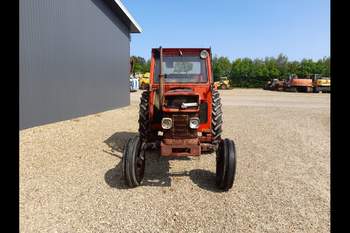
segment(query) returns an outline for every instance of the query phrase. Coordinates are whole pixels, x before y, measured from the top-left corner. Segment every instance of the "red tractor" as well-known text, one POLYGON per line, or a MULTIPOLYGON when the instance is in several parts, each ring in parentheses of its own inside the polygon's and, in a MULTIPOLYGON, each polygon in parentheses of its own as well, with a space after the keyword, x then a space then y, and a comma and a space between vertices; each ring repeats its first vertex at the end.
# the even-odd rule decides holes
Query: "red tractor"
POLYGON ((140 185, 144 177, 145 163, 145 151, 151 149, 158 149, 161 156, 199 156, 203 153, 211 153, 216 151, 216 183, 219 189, 227 191, 232 187, 235 178, 236 162, 236 155, 235 144, 231 139, 221 139, 223 119, 222 106, 218 91, 214 89, 211 61, 211 48, 152 48, 149 89, 143 92, 140 100, 139 111, 139 135, 130 139, 125 146, 123 154, 123 175, 128 186, 133 187, 140 185))

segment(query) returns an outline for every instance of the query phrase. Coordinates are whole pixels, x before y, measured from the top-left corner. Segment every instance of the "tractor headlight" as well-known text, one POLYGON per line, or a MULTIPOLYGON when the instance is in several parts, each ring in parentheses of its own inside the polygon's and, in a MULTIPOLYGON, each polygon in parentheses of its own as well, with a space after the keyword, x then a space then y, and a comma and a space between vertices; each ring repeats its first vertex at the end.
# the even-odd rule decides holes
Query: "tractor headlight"
POLYGON ((208 51, 207 50, 203 50, 200 52, 200 56, 202 59, 206 59, 208 55, 208 51))
POLYGON ((172 119, 170 118, 162 118, 161 125, 163 129, 170 129, 172 126, 172 119))
POLYGON ((197 129, 199 127, 199 123, 200 121, 198 117, 192 117, 194 118, 190 118, 189 125, 190 128, 193 129, 197 129))

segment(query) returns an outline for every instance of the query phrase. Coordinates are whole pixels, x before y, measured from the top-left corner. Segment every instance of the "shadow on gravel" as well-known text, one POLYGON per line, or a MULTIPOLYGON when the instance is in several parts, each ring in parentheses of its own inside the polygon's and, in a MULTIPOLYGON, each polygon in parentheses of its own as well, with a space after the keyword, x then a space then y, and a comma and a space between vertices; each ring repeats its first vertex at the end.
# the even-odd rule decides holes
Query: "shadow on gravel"
MULTIPOLYGON (((169 158, 160 157, 156 151, 146 151, 146 162, 144 180, 143 178, 142 186, 150 186, 167 187, 171 187, 171 180, 169 174, 169 158)), ((120 159, 116 167, 109 170, 105 173, 105 182, 111 187, 121 189, 126 189, 130 188, 125 184, 124 178, 122 172, 122 159, 120 159)))
MULTIPOLYGON (((146 161, 146 165, 145 176, 141 186, 167 187, 171 187, 171 181, 172 177, 183 177, 188 176, 194 184, 203 189, 213 192, 223 192, 215 186, 215 173, 206 170, 198 169, 192 170, 189 172, 185 171, 180 173, 169 173, 169 158, 155 158, 155 156, 148 156, 146 161)), ((122 175, 122 164, 121 159, 116 167, 109 170, 105 173, 105 181, 111 188, 126 189, 130 188, 125 184, 124 179, 122 175)))
POLYGON ((122 153, 124 148, 124 146, 129 138, 131 138, 137 135, 137 133, 133 132, 117 132, 115 133, 103 142, 105 143, 111 148, 111 152, 104 150, 103 151, 111 155, 121 158, 119 155, 112 153, 115 151, 122 153))
MULTIPOLYGON (((201 169, 197 169, 189 171, 185 171, 180 173, 169 173, 170 167, 169 160, 192 160, 188 157, 163 157, 159 156, 159 151, 146 151, 146 163, 144 179, 141 186, 170 187, 171 185, 171 177, 183 177, 187 176, 199 187, 206 190, 214 192, 221 192, 221 190, 217 189, 215 183, 215 173, 201 169)), ((118 157, 119 161, 116 167, 109 169, 104 176, 105 181, 111 188, 126 189, 130 188, 125 183, 122 170, 122 159, 120 155, 112 153, 115 151, 122 153, 124 146, 128 139, 137 135, 137 133, 129 132, 117 132, 104 141, 111 149, 112 152, 104 151, 109 154, 118 157)))
POLYGON ((210 171, 205 170, 201 169, 194 169, 196 170, 191 170, 189 174, 190 178, 192 181, 194 183, 199 187, 206 190, 214 192, 223 192, 223 191, 217 188, 215 183, 216 175, 216 174, 210 171))

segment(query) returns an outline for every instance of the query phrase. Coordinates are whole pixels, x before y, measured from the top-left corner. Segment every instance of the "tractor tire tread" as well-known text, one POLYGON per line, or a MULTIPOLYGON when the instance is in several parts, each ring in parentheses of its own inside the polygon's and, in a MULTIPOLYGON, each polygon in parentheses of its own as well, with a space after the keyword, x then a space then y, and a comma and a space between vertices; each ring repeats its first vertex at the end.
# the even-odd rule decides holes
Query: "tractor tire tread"
POLYGON ((139 121, 138 119, 139 125, 139 130, 138 130, 142 141, 148 140, 147 139, 149 132, 149 127, 150 123, 149 118, 149 98, 150 92, 148 91, 143 91, 140 99, 139 110, 139 121))
POLYGON ((221 138, 222 128, 222 122, 223 124, 222 115, 223 115, 222 108, 221 100, 219 92, 217 90, 213 90, 212 95, 212 113, 211 115, 212 119, 211 123, 212 127, 213 140, 213 144, 215 144, 217 145, 221 138))

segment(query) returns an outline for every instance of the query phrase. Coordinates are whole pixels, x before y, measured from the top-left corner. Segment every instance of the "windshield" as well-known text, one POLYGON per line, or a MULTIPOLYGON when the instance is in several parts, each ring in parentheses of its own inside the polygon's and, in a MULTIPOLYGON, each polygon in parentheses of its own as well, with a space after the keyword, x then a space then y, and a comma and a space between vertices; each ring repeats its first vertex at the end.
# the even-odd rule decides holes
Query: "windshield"
MULTIPOLYGON (((206 63, 204 59, 202 59, 198 56, 164 56, 163 59, 163 66, 162 64, 163 73, 166 74, 165 82, 178 82, 185 83, 189 82, 194 83, 192 82, 199 83, 197 82, 203 83, 207 82, 207 72, 206 63)), ((156 83, 159 82, 160 66, 160 61, 158 57, 156 59, 154 70, 154 80, 156 83)))

